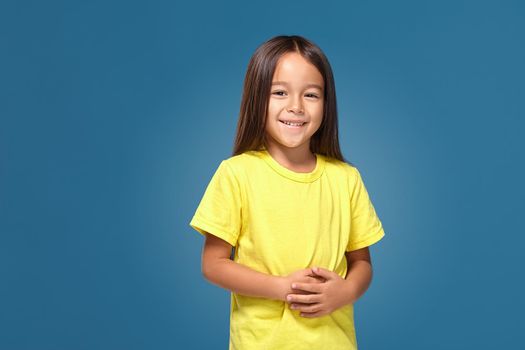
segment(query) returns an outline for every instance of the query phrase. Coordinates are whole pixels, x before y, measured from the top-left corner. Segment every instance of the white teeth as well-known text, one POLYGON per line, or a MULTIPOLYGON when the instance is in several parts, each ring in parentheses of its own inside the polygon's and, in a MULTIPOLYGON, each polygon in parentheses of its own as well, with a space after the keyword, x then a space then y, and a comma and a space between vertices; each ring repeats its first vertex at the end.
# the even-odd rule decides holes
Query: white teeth
POLYGON ((288 125, 295 126, 301 126, 305 123, 295 123, 283 121, 282 122, 288 125))

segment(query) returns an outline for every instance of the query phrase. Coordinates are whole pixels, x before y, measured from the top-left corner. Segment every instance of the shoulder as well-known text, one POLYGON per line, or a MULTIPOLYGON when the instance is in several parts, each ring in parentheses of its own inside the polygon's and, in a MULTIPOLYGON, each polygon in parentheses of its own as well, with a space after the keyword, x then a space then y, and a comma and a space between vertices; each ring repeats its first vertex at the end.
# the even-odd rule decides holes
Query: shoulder
POLYGON ((224 163, 234 171, 238 171, 251 166, 260 162, 261 161, 261 157, 259 153, 255 151, 246 151, 246 152, 229 157, 223 160, 223 164, 224 163))
POLYGON ((325 169, 329 174, 343 177, 348 180, 356 179, 359 172, 357 168, 353 165, 347 162, 334 158, 323 155, 323 158, 325 162, 325 169))
POLYGON ((325 162, 326 172, 331 182, 337 182, 341 186, 349 191, 349 193, 354 193, 356 190, 364 187, 364 183, 360 171, 357 166, 344 161, 324 156, 325 158, 325 162))
POLYGON ((229 157, 222 160, 219 166, 224 169, 228 173, 232 176, 236 177, 239 180, 243 178, 245 173, 250 169, 254 169, 260 162, 260 157, 258 157, 256 153, 251 151, 248 151, 241 154, 229 157))

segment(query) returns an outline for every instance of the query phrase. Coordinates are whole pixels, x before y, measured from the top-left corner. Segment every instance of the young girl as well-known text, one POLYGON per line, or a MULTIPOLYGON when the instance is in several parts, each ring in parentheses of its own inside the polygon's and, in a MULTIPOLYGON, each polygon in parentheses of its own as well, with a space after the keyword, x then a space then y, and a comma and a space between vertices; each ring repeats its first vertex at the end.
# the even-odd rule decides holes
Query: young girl
POLYGON ((357 349, 352 306, 369 286, 372 276, 372 267, 368 247, 383 238, 384 230, 372 204, 358 169, 343 158, 339 147, 335 84, 329 62, 319 47, 301 36, 277 36, 260 45, 251 58, 247 70, 233 155, 219 164, 189 225, 206 237, 202 255, 202 272, 208 281, 231 291, 230 336, 229 348, 245 350, 266 349, 357 349))

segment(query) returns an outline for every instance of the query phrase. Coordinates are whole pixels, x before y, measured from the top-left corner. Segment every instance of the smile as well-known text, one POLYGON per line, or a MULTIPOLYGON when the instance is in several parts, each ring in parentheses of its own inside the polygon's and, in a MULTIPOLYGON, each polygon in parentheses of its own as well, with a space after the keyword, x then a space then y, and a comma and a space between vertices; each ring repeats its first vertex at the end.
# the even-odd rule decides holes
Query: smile
POLYGON ((298 123, 288 122, 279 120, 279 122, 290 128, 300 128, 306 124, 306 122, 298 123))

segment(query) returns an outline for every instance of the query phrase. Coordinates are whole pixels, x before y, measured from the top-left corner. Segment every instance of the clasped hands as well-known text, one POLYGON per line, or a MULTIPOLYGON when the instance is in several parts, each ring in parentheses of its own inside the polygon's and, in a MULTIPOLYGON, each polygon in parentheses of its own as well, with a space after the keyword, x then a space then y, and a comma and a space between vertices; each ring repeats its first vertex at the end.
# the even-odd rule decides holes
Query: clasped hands
POLYGON ((346 305, 354 302, 353 286, 351 282, 343 278, 333 271, 318 267, 314 267, 296 271, 283 278, 284 290, 282 300, 288 303, 291 309, 299 311, 302 317, 312 318, 326 315, 346 305))

